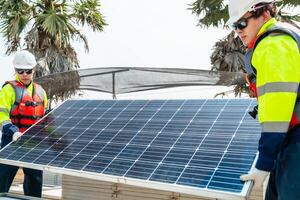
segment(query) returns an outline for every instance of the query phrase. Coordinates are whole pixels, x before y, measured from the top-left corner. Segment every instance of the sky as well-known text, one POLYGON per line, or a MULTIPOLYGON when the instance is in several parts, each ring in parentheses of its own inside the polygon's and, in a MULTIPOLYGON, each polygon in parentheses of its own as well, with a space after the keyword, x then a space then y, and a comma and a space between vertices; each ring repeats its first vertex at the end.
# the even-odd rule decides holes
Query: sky
MULTIPOLYGON (((214 43, 227 35, 230 31, 220 28, 216 28, 202 29, 197 26, 197 17, 191 14, 191 10, 187 9, 189 4, 194 0, 101 0, 101 11, 109 25, 105 27, 104 32, 96 33, 85 27, 82 31, 87 37, 90 49, 89 53, 85 52, 82 44, 76 43, 74 45, 77 52, 81 68, 104 67, 153 67, 176 68, 210 69, 210 56, 214 43)), ((0 48, 1 69, 0 78, 0 84, 9 79, 15 78, 13 74, 12 57, 5 56, 5 47, 3 44, 0 48)))
POLYGON ((88 37, 90 43, 91 51, 88 55, 81 53, 80 56, 82 67, 91 67, 98 66, 102 67, 119 66, 162 67, 197 68, 210 68, 210 61, 209 57, 212 51, 212 46, 217 40, 223 38, 230 30, 214 29, 203 30, 196 26, 197 22, 197 17, 191 14, 191 10, 187 9, 189 3, 193 2, 193 0, 132 0, 102 0, 102 11, 109 25, 105 29, 103 33, 97 34, 89 32, 88 37))

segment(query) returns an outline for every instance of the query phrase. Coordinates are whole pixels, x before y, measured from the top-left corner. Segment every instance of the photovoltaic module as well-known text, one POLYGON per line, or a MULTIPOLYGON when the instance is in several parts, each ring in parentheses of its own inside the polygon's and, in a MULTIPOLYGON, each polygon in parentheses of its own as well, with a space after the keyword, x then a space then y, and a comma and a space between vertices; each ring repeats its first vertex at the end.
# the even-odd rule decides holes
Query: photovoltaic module
POLYGON ((207 197, 234 199, 244 199, 248 192, 250 184, 239 181, 239 176, 248 172, 251 168, 256 157, 258 141, 260 137, 260 124, 247 113, 256 105, 256 101, 252 99, 208 99, 204 100, 67 100, 31 128, 16 142, 9 145, 0 151, 0 163, 53 171, 60 173, 106 181, 117 182, 124 179, 124 183, 141 187, 179 192, 207 197))

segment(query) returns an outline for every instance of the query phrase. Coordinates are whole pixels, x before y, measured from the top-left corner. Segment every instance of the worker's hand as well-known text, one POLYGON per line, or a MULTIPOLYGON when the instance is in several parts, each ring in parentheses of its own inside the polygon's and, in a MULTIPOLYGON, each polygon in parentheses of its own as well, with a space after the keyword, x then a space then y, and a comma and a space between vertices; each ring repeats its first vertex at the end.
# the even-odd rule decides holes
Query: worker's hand
POLYGON ((12 136, 14 133, 19 131, 18 127, 12 124, 13 123, 9 123, 4 125, 3 125, 2 129, 2 133, 7 136, 9 137, 13 137, 12 136))
POLYGON ((16 132, 13 134, 12 141, 14 142, 18 140, 18 138, 22 136, 22 133, 20 132, 16 132))
POLYGON ((268 176, 270 172, 261 170, 255 168, 254 170, 247 174, 239 176, 241 177, 239 178, 243 181, 254 181, 254 188, 259 189, 257 188, 262 188, 263 186, 263 184, 265 180, 268 176))

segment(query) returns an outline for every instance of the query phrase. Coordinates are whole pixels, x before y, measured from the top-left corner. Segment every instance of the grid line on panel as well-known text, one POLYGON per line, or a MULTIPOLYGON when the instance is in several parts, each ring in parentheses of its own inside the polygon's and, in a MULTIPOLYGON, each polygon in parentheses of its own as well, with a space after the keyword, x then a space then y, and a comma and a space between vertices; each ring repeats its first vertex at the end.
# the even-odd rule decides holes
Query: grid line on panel
MULTIPOLYGON (((64 149, 66 149, 71 146, 72 146, 73 143, 85 133, 87 129, 95 124, 101 117, 102 116, 112 108, 116 103, 115 101, 115 103, 110 106, 112 107, 109 107, 106 111, 102 113, 100 117, 96 118, 98 119, 96 120, 89 125, 81 134, 77 136, 78 137, 74 139, 73 142, 69 143, 69 145, 64 149)), ((65 150, 64 150, 60 153, 54 158, 49 162, 49 165, 56 160, 56 158, 63 154, 65 150)), ((87 116, 103 104, 104 100, 101 104, 98 104, 96 108, 90 110, 90 111, 87 115, 87 116)), ((71 161, 75 159, 76 156, 75 156, 69 160, 70 161, 66 163, 63 167, 67 166, 71 161)), ((76 153, 76 155, 79 155, 81 151, 85 148, 82 148, 80 152, 76 153)), ((91 142, 92 142, 91 140, 83 147, 85 147, 91 142)), ((81 120, 77 123, 77 125, 78 125, 81 120)), ((73 128, 73 129, 76 128, 76 125, 73 128)), ((85 117, 86 118, 82 118, 82 120, 87 118, 85 117)), ((81 108, 81 109, 85 109, 83 108, 85 107, 81 108)), ((89 103, 85 104, 88 105, 88 104, 89 103)), ((97 136, 98 135, 94 136, 97 137, 97 136)), ((72 130, 71 128, 70 130, 72 130)))
MULTIPOLYGON (((68 117, 68 120, 67 120, 55 129, 52 131, 54 131, 59 128, 61 127, 70 120, 72 119, 72 116, 76 116, 76 114, 80 112, 83 108, 82 106, 80 109, 79 108, 76 112, 75 111, 71 117, 68 117)), ((34 163, 46 153, 47 153, 48 149, 52 148, 50 147, 56 144, 54 142, 46 151, 46 152, 42 154, 32 162, 34 163)), ((67 130, 65 134, 61 136, 61 138, 68 134, 68 133, 72 131, 72 129, 74 129, 76 125, 74 126, 70 129, 68 131, 67 130)), ((46 164, 48 165, 60 155, 62 153, 60 153, 58 154, 46 164)), ((90 101, 86 101, 84 105, 87 105, 89 102, 90 101)), ((81 120, 82 122, 83 118, 81 119, 76 123, 78 124, 81 120)), ((70 143, 67 145, 70 146, 74 141, 70 143)), ((71 106, 69 106, 68 109, 71 109, 71 106)), ((64 111, 62 114, 61 112, 61 115, 65 113, 64 111)), ((48 135, 47 137, 44 139, 47 139, 48 135)))
MULTIPOLYGON (((26 141, 19 147, 14 150, 16 151, 12 151, 10 155, 6 156, 8 157, 18 150, 18 149, 23 147, 23 145, 25 145, 28 141, 28 140, 26 141)), ((44 127, 44 128, 34 134, 35 135, 31 135, 31 137, 33 137, 37 135, 43 130, 44 130, 46 126, 47 127, 50 125, 48 124, 44 127)), ((29 153, 32 151, 30 151, 28 152, 22 156, 19 160, 20 160, 29 153)), ((47 138, 45 138, 39 142, 35 147, 37 146, 47 138)), ((27 131, 31 131, 32 129, 32 127, 30 127, 27 131)), ((8 148, 8 145, 6 146, 2 149, 0 150, 4 150, 7 146, 8 148)), ((51 122, 52 122, 55 120, 53 119, 51 122)), ((22 140, 22 137, 19 139, 22 140)), ((28 132, 24 133, 26 134, 28 132)), ((43 120, 42 118, 41 121, 43 120)), ((27 135, 23 135, 26 136, 27 136, 27 135)), ((68 108, 70 108, 69 106, 68 108)), ((12 141, 11 143, 13 143, 12 141)), ((18 141, 17 142, 18 144, 18 141)))
MULTIPOLYGON (((182 104, 180 106, 175 113, 174 112, 170 120, 168 120, 168 121, 163 127, 161 130, 162 131, 168 124, 176 114, 178 111, 179 113, 180 108, 182 108, 182 107, 186 101, 185 99, 182 104)), ((166 152, 166 154, 164 156, 153 171, 150 175, 147 180, 149 180, 155 171, 156 171, 160 164, 166 156, 170 150, 171 148, 166 152)), ((158 135, 156 135, 156 136, 150 143, 149 145, 150 147, 153 142, 157 137, 160 133, 160 131, 158 135)))
MULTIPOLYGON (((107 147, 108 144, 111 144, 111 141, 119 134, 117 133, 113 136, 115 137, 113 137, 107 142, 106 143, 100 151, 93 156, 93 158, 95 158, 99 156, 101 155, 99 155, 105 147, 107 147)), ((92 159, 88 162, 86 162, 88 163, 84 165, 81 170, 84 171, 85 171, 85 170, 87 167, 88 166, 92 163, 90 162, 93 162, 93 159, 92 159)), ((107 126, 108 127, 112 122, 112 121, 106 125, 102 130, 105 130, 107 126)), ((139 111, 133 116, 136 116, 141 110, 140 108, 139 111)), ((131 121, 129 120, 123 127, 123 129, 126 125, 127 124, 131 121)), ((94 139, 100 135, 102 133, 99 133, 94 139)), ((122 129, 118 130, 118 132, 122 131, 120 130, 122 129)), ((133 103, 134 103, 134 101, 130 102, 133 103)), ((130 104, 127 105, 127 106, 128 107, 130 104)), ((101 170, 101 172, 103 171, 105 170, 101 170)), ((122 113, 117 114, 119 115, 122 113)), ((126 108, 122 109, 125 110, 125 109, 126 108)), ((109 162, 110 163, 113 161, 109 162)), ((116 116, 115 118, 117 118, 116 116)))
MULTIPOLYGON (((103 131, 104 130, 118 118, 118 116, 122 114, 122 112, 124 112, 128 106, 134 102, 135 101, 130 101, 122 110, 118 112, 117 116, 113 117, 107 125, 103 128, 102 129, 93 139, 88 142, 85 146, 86 147, 98 137, 103 131)), ((89 126, 95 125, 94 124, 99 120, 101 121, 104 115, 113 109, 114 106, 118 106, 117 101, 115 101, 113 105, 100 116, 94 123, 89 126)), ((66 163, 64 167, 68 166, 75 158, 74 156, 74 158, 67 163, 66 163)), ((84 168, 87 164, 86 164, 82 166, 80 170, 83 170, 84 168)), ((108 142, 106 142, 106 143, 102 149, 110 143, 108 142)), ((92 159, 91 159, 86 162, 87 163, 91 162, 92 159)), ((94 156, 92 156, 92 158, 96 157, 96 155, 94 156)), ((76 154, 78 155, 81 153, 76 154)), ((78 139, 80 137, 79 135, 78 139)), ((99 150, 98 154, 100 152, 99 150)), ((82 151, 84 148, 81 150, 82 151)))
MULTIPOLYGON (((240 121, 239 125, 236 127, 235 131, 232 136, 232 137, 227 146, 217 165, 216 168, 211 176, 209 181, 208 182, 207 187, 209 187, 209 185, 214 177, 215 174, 220 165, 222 160, 223 160, 224 157, 226 152, 227 152, 228 148, 230 145, 233 139, 237 132, 237 131, 241 124, 243 119, 244 119, 247 113, 248 112, 245 112, 241 120, 240 121)), ((249 104, 247 110, 248 110, 250 106, 249 104)), ((225 108, 227 104, 223 107, 225 108)))
MULTIPOLYGON (((175 140, 173 144, 169 149, 168 151, 162 159, 161 163, 162 162, 164 161, 164 160, 173 148, 176 143, 182 135, 187 128, 191 123, 195 117, 203 107, 203 105, 204 105, 206 101, 198 108, 198 109, 196 113, 194 115, 190 121, 184 129, 179 137, 175 140)), ((159 163, 150 175, 148 179, 149 180, 153 175, 159 167, 160 165, 160 163, 159 163)), ((185 103, 186 102, 185 100, 178 110, 180 110, 185 103)), ((176 113, 175 112, 173 116, 175 116, 176 113)), ((173 164, 167 163, 170 165, 171 165, 173 164)))
MULTIPOLYGON (((199 144, 197 148, 197 149, 189 160, 187 164, 185 166, 183 170, 175 182, 176 185, 180 179, 187 168, 193 159, 197 152, 197 151, 205 139, 209 134, 210 131, 213 127, 216 122, 216 119, 211 125, 209 129, 202 140, 199 144)), ((225 104, 222 108, 218 115, 217 116, 217 117, 220 116, 220 115, 224 109, 227 104, 228 104, 228 99, 225 104)), ((206 187, 207 189, 207 184, 206 187)))
MULTIPOLYGON (((164 101, 164 102, 156 111, 147 121, 145 124, 140 130, 144 130, 143 129, 156 115, 164 106, 169 101, 164 101)), ((123 178, 129 169, 130 170, 137 160, 139 160, 139 159, 143 154, 150 146, 150 143, 147 148, 145 148, 143 152, 140 155, 132 164, 128 169, 123 175, 123 178)), ((104 172, 109 166, 108 164, 102 172, 104 172)), ((154 141, 156 137, 159 133, 159 131, 155 137, 154 137, 152 141, 154 141)), ((118 155, 122 152, 120 150, 120 153, 118 155)), ((125 149, 124 147, 122 150, 125 149)), ((133 139, 132 137, 132 139, 131 142, 133 139)))
MULTIPOLYGON (((60 154, 60 153, 55 156, 53 156, 51 154, 52 150, 49 150, 53 147, 61 143, 61 141, 59 138, 59 140, 52 144, 41 154, 35 159, 34 158, 33 163, 40 162, 42 162, 42 160, 45 164, 45 160, 48 158, 44 155, 50 154, 50 155, 55 158, 52 159, 51 157, 51 160, 47 160, 47 164, 48 164, 60 154), (40 160, 41 158, 41 161, 40 160)), ((70 121, 70 120, 74 119, 73 116, 76 116, 81 109, 80 109, 75 112, 71 113, 73 114, 67 118, 64 122, 60 124, 49 134, 37 145, 38 148, 40 144, 49 138, 52 134, 54 132, 61 128, 65 123, 69 123, 70 121)), ((68 110, 72 110, 72 108, 75 104, 76 106, 76 101, 72 100, 69 100, 64 103, 69 102, 75 102, 71 105, 69 105, 65 111, 60 113, 57 117, 59 118, 60 117, 69 112, 68 111, 68 110)), ((73 127, 69 129, 62 135, 60 135, 60 138, 62 138, 68 134, 74 127, 73 127)), ((88 105, 89 101, 85 100, 85 104, 83 105, 88 105)), ((82 119, 77 122, 78 124, 82 119)), ((26 157, 26 155, 25 155, 22 159, 26 157)), ((67 147, 67 146, 65 147, 66 149, 67 147)), ((104 102, 103 100, 102 103, 104 102)), ((74 141, 70 142, 71 143, 74 141)), ((70 144, 67 145, 69 146, 70 144)))
MULTIPOLYGON (((132 121, 132 119, 136 117, 143 109, 144 107, 148 105, 149 101, 146 101, 148 102, 144 104, 142 108, 141 107, 137 113, 136 111, 136 114, 129 120, 128 121, 123 127, 123 128, 132 121)), ((137 133, 138 135, 138 131, 132 138, 122 149, 115 157, 115 158, 118 157, 119 154, 127 147, 130 142, 136 135, 137 133)), ((122 127, 115 135, 115 136, 111 138, 111 139, 107 144, 111 143, 109 142, 111 141, 115 138, 122 129, 122 127)), ((112 161, 101 171, 105 171, 110 164, 115 160, 113 158, 112 161)), ((84 168, 89 165, 89 163, 93 160, 91 160, 82 168, 82 170, 86 169, 84 168)), ((95 157, 99 156, 97 155, 102 151, 98 151, 100 152, 93 157, 95 157)), ((102 148, 104 149, 107 145, 106 145, 102 148)), ((107 127, 109 125, 108 123, 107 127)))
MULTIPOLYGON (((74 158, 74 154, 76 157, 77 153, 71 152, 66 152, 71 145, 72 144, 78 140, 75 137, 78 138, 87 130, 87 128, 80 134, 75 136, 71 134, 72 138, 73 136, 74 138, 68 139, 67 139, 63 137, 68 137, 70 133, 75 133, 71 131, 77 130, 74 128, 81 123, 81 121, 86 119, 86 117, 83 118, 80 118, 80 120, 73 124, 76 125, 71 127, 73 128, 69 128, 66 132, 66 133, 62 134, 59 140, 59 141, 64 140, 69 141, 68 145, 64 147, 64 149, 54 156, 50 154, 49 158, 50 157, 54 157, 46 163, 50 164, 51 166, 62 167, 60 166, 65 166, 65 159, 70 159, 68 161, 74 158), (60 157, 64 159, 63 162, 61 161, 57 163, 58 158, 60 158, 60 157)), ((96 100, 97 101, 87 100, 81 100, 85 102, 85 104, 83 105, 78 105, 81 107, 74 107, 80 109, 74 113, 73 112, 71 118, 69 115, 66 121, 70 120, 74 119, 72 116, 75 116, 75 118, 78 118, 77 113, 80 117, 80 112, 78 111, 84 111, 86 115, 85 116, 89 115, 95 111, 96 111, 99 106, 104 104, 107 102, 96 100), (97 106, 92 106, 93 104, 97 104, 97 106)), ((102 110, 106 112, 116 103, 111 104, 113 105, 105 105, 109 108, 107 109, 102 110)), ((57 142, 53 144, 52 144, 51 148, 52 147, 58 144, 57 142)), ((65 124, 63 122, 57 129, 63 125, 65 124)), ((62 114, 66 114, 68 112, 62 112, 62 114)), ((68 101, 72 101, 76 102, 75 100, 70 100, 68 101)), ((98 120, 98 119, 94 121, 94 122, 98 120)))
MULTIPOLYGON (((147 146, 148 147, 144 149, 144 150, 134 162, 129 169, 125 172, 123 176, 127 176, 126 175, 132 168, 136 163, 136 162, 140 160, 140 159, 151 145, 151 144, 157 137, 164 128, 165 127, 167 126, 167 122, 158 132, 149 143, 147 146)), ((161 109, 162 109, 167 102, 166 100, 164 103, 164 105, 163 103, 159 109, 157 109, 157 110, 153 115, 147 122, 144 127, 146 126, 149 121, 151 121, 151 120, 160 110, 161 109)), ((174 115, 174 114, 177 112, 173 113, 173 117, 174 115)), ((148 179, 150 177, 149 175, 148 179)), ((147 162, 146 160, 145 162, 147 162)))

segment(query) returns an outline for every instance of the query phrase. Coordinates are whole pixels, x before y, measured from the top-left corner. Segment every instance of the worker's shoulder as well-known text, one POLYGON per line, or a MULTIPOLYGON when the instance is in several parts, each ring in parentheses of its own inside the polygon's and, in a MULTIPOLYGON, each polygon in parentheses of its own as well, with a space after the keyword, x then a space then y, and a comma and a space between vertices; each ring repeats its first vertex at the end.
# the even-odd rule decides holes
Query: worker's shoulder
POLYGON ((279 33, 273 32, 275 33, 272 33, 267 36, 260 41, 257 46, 258 49, 270 49, 273 51, 287 51, 285 50, 299 52, 298 44, 292 36, 286 33, 279 33))
POLYGON ((13 86, 7 82, 5 82, 0 89, 1 96, 3 97, 3 95, 6 97, 13 96, 15 92, 13 86))
POLYGON ((2 86, 2 90, 13 90, 13 81, 12 80, 10 81, 6 81, 2 86))

